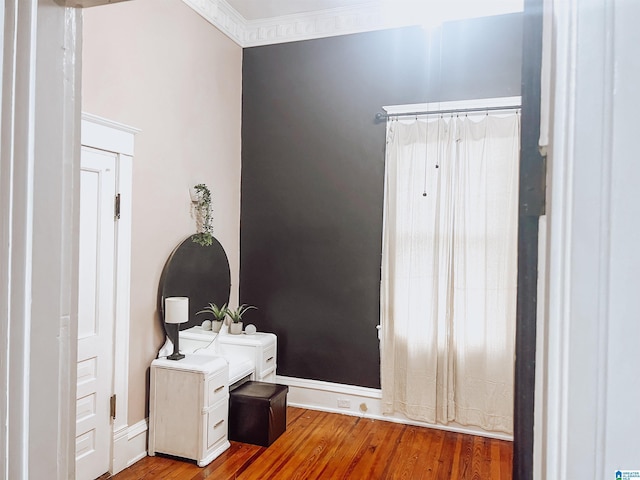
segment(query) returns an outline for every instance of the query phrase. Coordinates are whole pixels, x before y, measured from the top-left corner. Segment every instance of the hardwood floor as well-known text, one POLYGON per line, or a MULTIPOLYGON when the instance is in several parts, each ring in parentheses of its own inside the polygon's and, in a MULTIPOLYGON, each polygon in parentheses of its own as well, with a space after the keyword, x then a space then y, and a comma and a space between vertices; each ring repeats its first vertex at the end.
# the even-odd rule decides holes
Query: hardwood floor
POLYGON ((115 480, 199 480, 336 479, 378 480, 387 479, 419 480, 423 479, 454 480, 511 480, 512 460, 512 444, 509 442, 387 422, 289 407, 287 411, 287 431, 269 448, 234 442, 228 450, 206 467, 200 468, 193 462, 163 456, 147 457, 111 478, 115 480))

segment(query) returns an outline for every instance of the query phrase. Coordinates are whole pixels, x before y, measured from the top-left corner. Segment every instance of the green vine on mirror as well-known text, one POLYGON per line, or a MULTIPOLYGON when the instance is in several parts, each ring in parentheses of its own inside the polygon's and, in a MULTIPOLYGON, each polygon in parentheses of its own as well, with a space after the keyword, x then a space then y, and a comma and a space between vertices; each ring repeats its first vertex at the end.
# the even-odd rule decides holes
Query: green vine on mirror
POLYGON ((192 213, 195 217, 196 223, 197 233, 191 236, 192 241, 206 247, 213 244, 213 232, 212 219, 213 221, 212 208, 211 193, 209 189, 206 185, 201 183, 194 186, 193 189, 195 193, 196 200, 193 202, 192 213))

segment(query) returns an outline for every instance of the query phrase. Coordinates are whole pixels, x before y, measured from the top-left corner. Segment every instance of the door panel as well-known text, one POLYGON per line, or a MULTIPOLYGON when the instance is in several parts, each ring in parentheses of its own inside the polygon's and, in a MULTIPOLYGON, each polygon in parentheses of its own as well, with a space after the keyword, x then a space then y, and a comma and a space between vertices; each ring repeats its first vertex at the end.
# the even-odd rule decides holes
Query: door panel
POLYGON ((77 392, 76 403, 76 480, 93 480, 109 470, 110 462, 110 443, 111 423, 109 405, 112 387, 114 308, 114 261, 115 247, 114 222, 115 174, 116 154, 83 147, 81 166, 79 272, 77 392))

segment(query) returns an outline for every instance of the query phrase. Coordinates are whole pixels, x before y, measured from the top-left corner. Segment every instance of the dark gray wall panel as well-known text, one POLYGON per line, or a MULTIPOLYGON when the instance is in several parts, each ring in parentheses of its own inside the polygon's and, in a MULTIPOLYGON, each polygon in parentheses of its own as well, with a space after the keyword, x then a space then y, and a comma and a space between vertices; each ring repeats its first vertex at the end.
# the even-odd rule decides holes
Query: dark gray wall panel
POLYGON ((385 105, 520 95, 522 16, 516 14, 448 24, 434 35, 430 56, 427 36, 421 28, 408 28, 244 49, 243 72, 241 247, 240 301, 259 306, 259 310, 247 312, 246 321, 255 323, 261 331, 274 331, 279 336, 278 371, 283 375, 379 388, 379 346, 375 327, 379 321, 379 290, 381 250, 385 124, 374 124, 374 115, 385 105))

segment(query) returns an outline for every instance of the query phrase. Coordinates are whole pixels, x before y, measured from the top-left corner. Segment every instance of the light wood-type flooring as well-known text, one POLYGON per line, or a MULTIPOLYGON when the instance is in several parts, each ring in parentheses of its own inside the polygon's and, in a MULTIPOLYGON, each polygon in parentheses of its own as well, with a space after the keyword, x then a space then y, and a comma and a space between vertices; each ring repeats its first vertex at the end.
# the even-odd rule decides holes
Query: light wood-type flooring
POLYGON ((511 480, 512 462, 512 446, 510 442, 356 417, 288 407, 287 414, 287 431, 268 448, 235 442, 231 442, 231 447, 208 466, 201 468, 190 461, 162 456, 147 457, 120 473, 110 478, 116 480, 221 480, 234 479, 257 480, 276 479, 280 480, 343 479, 368 480, 396 479, 415 480, 425 479, 456 480, 511 480))

